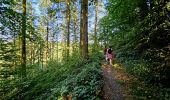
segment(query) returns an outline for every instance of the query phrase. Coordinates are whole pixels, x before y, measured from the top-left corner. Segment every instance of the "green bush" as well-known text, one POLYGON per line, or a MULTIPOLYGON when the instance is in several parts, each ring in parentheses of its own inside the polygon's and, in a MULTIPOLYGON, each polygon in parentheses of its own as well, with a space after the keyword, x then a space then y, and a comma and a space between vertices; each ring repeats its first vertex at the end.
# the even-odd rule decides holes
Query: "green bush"
POLYGON ((79 73, 75 73, 75 72, 72 73, 73 75, 68 76, 64 82, 63 80, 63 85, 61 89, 61 94, 72 95, 73 99, 74 100, 79 100, 83 99, 92 100, 96 99, 100 97, 100 94, 103 82, 102 73, 99 64, 99 58, 94 56, 90 56, 85 65, 81 66, 80 70, 79 68, 79 73))
POLYGON ((99 96, 103 82, 102 75, 99 63, 99 58, 96 54, 92 54, 87 60, 81 59, 78 57, 75 59, 70 59, 69 62, 65 63, 58 63, 54 61, 50 61, 47 66, 46 68, 40 68, 37 66, 31 67, 27 70, 28 74, 26 79, 18 79, 11 81, 10 82, 9 87, 11 87, 9 92, 8 90, 5 95, 0 97, 0 98, 5 100, 8 99, 22 99, 26 100, 33 99, 37 100, 48 99, 46 100, 53 99, 58 99, 63 95, 72 95, 73 99, 76 100, 80 100, 81 98, 85 98, 91 100, 95 100, 93 99, 99 98, 99 96))
POLYGON ((146 77, 149 73, 150 72, 149 65, 145 62, 141 60, 128 60, 130 61, 125 61, 125 63, 124 63, 126 67, 126 70, 132 74, 138 76, 142 77, 146 77))

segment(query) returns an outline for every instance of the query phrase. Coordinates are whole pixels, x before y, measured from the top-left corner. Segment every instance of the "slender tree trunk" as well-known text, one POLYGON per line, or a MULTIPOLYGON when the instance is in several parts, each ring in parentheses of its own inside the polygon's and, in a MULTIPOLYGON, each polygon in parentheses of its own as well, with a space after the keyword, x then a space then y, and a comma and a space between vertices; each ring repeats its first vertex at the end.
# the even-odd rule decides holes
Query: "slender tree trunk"
MULTIPOLYGON (((14 37, 14 41, 12 42, 14 42, 13 47, 14 45, 14 49, 15 51, 13 53, 16 57, 16 36, 14 32, 14 36, 12 37, 14 37)), ((16 60, 13 60, 14 71, 15 69, 16 71, 16 60)))
MULTIPOLYGON (((32 40, 31 44, 31 48, 32 54, 31 53, 32 57, 32 64, 36 63, 35 62, 35 50, 36 50, 34 46, 35 46, 35 44, 32 40)), ((32 15, 33 17, 32 7, 32 3, 33 1, 32 0, 29 2, 31 2, 30 6, 31 4, 31 24, 33 27, 33 19, 32 15)), ((33 30, 31 30, 31 34, 33 35, 33 30)))
MULTIPOLYGON (((31 64, 34 64, 34 57, 35 59, 34 54, 34 47, 33 49, 34 44, 32 38, 33 32, 32 28, 30 33, 32 33, 30 35, 31 39, 30 43, 31 41, 30 46, 30 51, 31 55, 30 53, 31 60, 31 64)), ((30 23, 33 27, 33 20, 32 15, 33 17, 32 12, 32 0, 30 0, 30 23)))
POLYGON ((73 18, 74 27, 73 25, 74 31, 74 35, 73 48, 73 52, 76 52, 76 48, 77 42, 78 41, 77 38, 76 30, 77 22, 77 12, 76 14, 77 11, 76 4, 73 5, 75 5, 73 18))
POLYGON ((67 15, 66 13, 67 18, 66 16, 67 20, 67 46, 66 49, 67 47, 66 51, 66 56, 68 61, 69 56, 70 42, 70 17, 71 19, 70 12, 70 0, 66 0, 67 10, 67 15))
POLYGON ((57 41, 56 39, 57 43, 57 49, 56 47, 57 51, 57 63, 59 59, 58 58, 58 51, 59 53, 58 46, 58 34, 57 37, 57 41))
POLYGON ((39 49, 37 50, 38 56, 37 54, 38 58, 38 66, 40 66, 40 59, 41 55, 40 57, 41 53, 41 46, 42 45, 38 44, 39 49))
POLYGON ((49 50, 48 41, 49 33, 49 29, 48 24, 49 24, 47 20, 47 29, 45 30, 47 30, 46 43, 46 65, 48 62, 48 48, 49 50))
POLYGON ((32 51, 32 64, 36 63, 35 62, 35 45, 36 44, 32 43, 32 48, 33 46, 32 51))
POLYGON ((30 56, 29 59, 30 64, 32 65, 33 64, 32 61, 33 57, 33 53, 32 48, 33 50, 32 46, 32 42, 31 35, 32 37, 31 33, 32 34, 30 31, 29 36, 30 36, 29 47, 28 46, 29 50, 28 53, 29 55, 27 56, 30 56))
POLYGON ((52 45, 51 52, 51 59, 54 59, 55 51, 55 33, 53 33, 53 35, 52 45))
POLYGON ((81 13, 80 18, 81 16, 80 21, 80 53, 83 58, 87 58, 88 56, 88 0, 81 0, 81 13))
POLYGON ((26 77, 26 0, 23 0, 22 3, 22 11, 23 15, 22 20, 22 63, 21 61, 22 71, 21 72, 22 78, 26 77))
POLYGON ((94 33, 94 50, 96 50, 97 46, 97 28, 98 14, 98 0, 95 0, 95 20, 94 33))
MULTIPOLYGON (((19 51, 19 65, 22 65, 22 42, 21 44, 22 40, 22 27, 20 31, 19 30, 19 34, 18 38, 19 42, 18 44, 19 46, 18 45, 19 51)), ((21 12, 19 13, 22 13, 22 7, 21 5, 20 8, 21 12)), ((22 1, 20 2, 21 4, 22 5, 22 1)))
POLYGON ((42 67, 43 69, 44 61, 44 54, 43 49, 45 48, 42 48, 41 55, 41 61, 42 67))
POLYGON ((52 59, 51 58, 51 50, 52 46, 50 41, 48 45, 49 45, 48 48, 49 46, 48 54, 48 58, 52 59))
POLYGON ((22 64, 22 56, 21 58, 22 54, 22 44, 21 46, 22 42, 21 44, 22 40, 21 42, 22 37, 20 36, 23 34, 21 34, 18 36, 19 42, 18 46, 19 44, 19 64, 22 64))

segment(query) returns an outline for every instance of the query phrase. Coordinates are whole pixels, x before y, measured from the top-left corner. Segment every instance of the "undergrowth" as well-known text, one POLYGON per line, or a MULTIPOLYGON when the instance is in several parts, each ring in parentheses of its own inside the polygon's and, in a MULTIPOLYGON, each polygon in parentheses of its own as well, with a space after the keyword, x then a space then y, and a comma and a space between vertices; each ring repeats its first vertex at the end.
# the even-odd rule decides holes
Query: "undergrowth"
POLYGON ((170 89, 166 87, 165 87, 160 83, 156 83, 156 80, 158 80, 159 76, 161 75, 156 75, 158 73, 156 73, 154 74, 152 69, 150 68, 152 65, 146 61, 142 59, 138 59, 138 60, 133 58, 133 56, 125 56, 120 54, 117 58, 118 62, 120 62, 124 65, 127 72, 132 75, 136 77, 138 79, 132 82, 131 81, 130 90, 130 94, 136 97, 140 100, 169 100, 170 96, 170 89), (157 76, 158 78, 156 78, 154 77, 157 76))
POLYGON ((91 54, 88 60, 85 60, 78 57, 74 57, 70 58, 69 62, 63 63, 61 64, 54 61, 50 61, 47 66, 46 68, 40 68, 36 66, 31 67, 28 71, 29 71, 26 79, 16 79, 12 81, 10 81, 9 87, 11 87, 10 91, 8 91, 2 96, 0 98, 5 100, 12 99, 21 99, 28 100, 32 99, 36 100, 53 99, 57 100, 61 99, 61 97, 65 95, 69 95, 71 96, 73 100, 79 100, 83 99, 92 100, 96 100, 96 99, 100 100, 100 95, 101 89, 103 82, 102 74, 99 63, 99 56, 97 56, 101 54, 91 54))

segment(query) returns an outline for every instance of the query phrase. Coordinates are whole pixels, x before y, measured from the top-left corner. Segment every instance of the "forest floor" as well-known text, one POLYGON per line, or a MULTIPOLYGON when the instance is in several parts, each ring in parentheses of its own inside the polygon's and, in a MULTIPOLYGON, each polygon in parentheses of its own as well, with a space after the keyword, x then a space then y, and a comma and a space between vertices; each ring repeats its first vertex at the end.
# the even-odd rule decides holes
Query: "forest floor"
POLYGON ((127 73, 126 71, 121 64, 116 64, 118 63, 113 64, 112 66, 107 64, 107 63, 103 61, 101 66, 102 68, 104 79, 104 86, 102 92, 102 100, 132 100, 136 98, 136 97, 130 94, 131 89, 130 86, 131 88, 131 83, 137 80, 135 77, 127 73))

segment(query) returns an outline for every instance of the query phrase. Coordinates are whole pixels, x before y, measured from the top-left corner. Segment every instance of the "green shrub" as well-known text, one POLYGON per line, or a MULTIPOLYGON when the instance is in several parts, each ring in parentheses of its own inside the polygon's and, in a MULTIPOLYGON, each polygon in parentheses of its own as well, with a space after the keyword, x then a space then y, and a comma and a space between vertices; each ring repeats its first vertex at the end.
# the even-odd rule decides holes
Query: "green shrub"
POLYGON ((74 73, 76 72, 71 73, 74 74, 69 76, 63 81, 62 85, 63 83, 61 90, 61 94, 72 95, 73 99, 74 100, 78 100, 83 99, 92 100, 96 99, 100 97, 101 88, 103 83, 102 73, 99 64, 99 58, 98 58, 94 56, 90 56, 86 64, 80 67, 82 68, 79 69, 79 73, 74 73), (94 60, 96 61, 93 61, 94 60))
POLYGON ((138 76, 142 77, 146 77, 148 75, 150 71, 149 66, 145 61, 139 60, 128 60, 130 61, 125 61, 125 63, 124 63, 126 67, 126 70, 132 74, 138 76))
POLYGON ((28 75, 26 79, 18 79, 18 78, 12 81, 10 81, 9 87, 11 87, 4 96, 0 97, 2 99, 22 99, 26 100, 33 99, 37 100, 48 99, 46 100, 59 98, 64 94, 68 95, 71 94, 73 98, 74 99, 78 100, 81 98, 86 98, 90 100, 93 100, 99 97, 99 94, 101 90, 102 84, 102 77, 101 70, 99 64, 99 58, 96 54, 92 54, 87 60, 81 59, 78 57, 71 57, 75 59, 70 58, 69 62, 59 63, 55 61, 49 61, 49 62, 46 68, 39 68, 39 66, 30 66, 27 70, 28 75))

